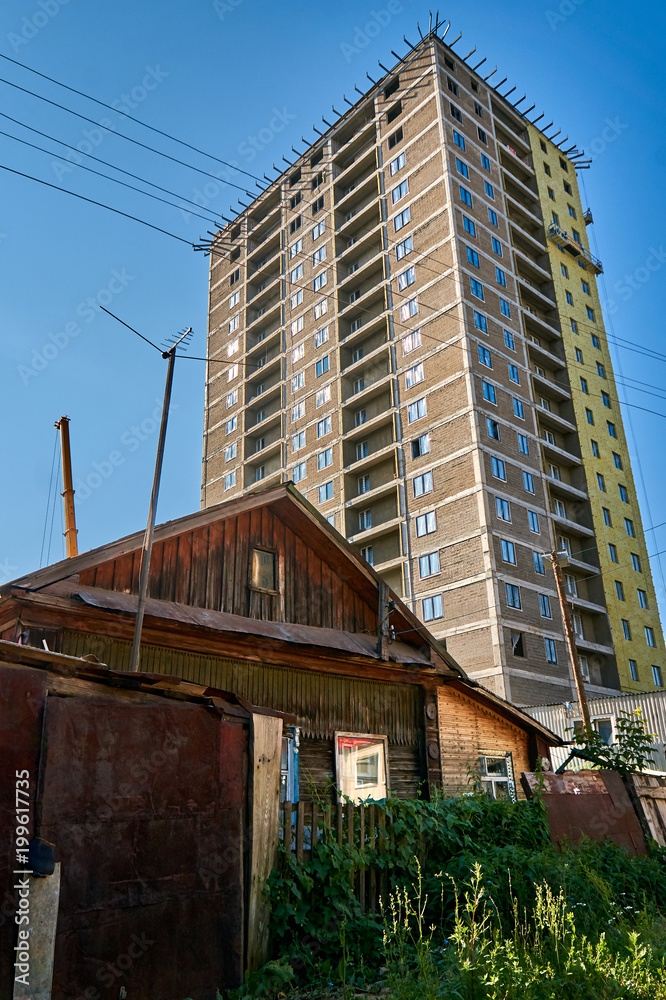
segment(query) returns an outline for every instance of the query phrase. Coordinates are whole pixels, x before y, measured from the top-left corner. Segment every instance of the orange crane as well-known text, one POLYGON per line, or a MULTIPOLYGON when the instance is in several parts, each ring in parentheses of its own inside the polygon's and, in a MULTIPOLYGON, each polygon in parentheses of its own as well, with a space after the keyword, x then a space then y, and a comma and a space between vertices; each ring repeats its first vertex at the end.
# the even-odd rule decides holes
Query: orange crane
POLYGON ((74 492, 72 480, 69 426, 70 418, 63 415, 54 426, 60 431, 62 462, 64 512, 65 524, 66 554, 68 558, 78 555, 77 532, 75 519, 74 492))

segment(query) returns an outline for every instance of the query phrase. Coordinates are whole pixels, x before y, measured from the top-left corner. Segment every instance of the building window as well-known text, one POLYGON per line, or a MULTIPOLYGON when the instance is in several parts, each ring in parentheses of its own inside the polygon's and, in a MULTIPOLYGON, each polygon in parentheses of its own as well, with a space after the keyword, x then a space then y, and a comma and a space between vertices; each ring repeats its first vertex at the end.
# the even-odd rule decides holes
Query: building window
POLYGON ((412 266, 398 276, 398 286, 399 290, 403 290, 415 282, 415 267, 412 266))
POLYGON ((306 477, 306 463, 302 462, 293 467, 292 478, 294 483, 298 482, 302 480, 306 477))
POLYGON ((523 471, 523 479, 524 487, 525 491, 531 494, 535 494, 533 475, 527 471, 523 471))
POLYGON ((422 363, 419 363, 405 372, 405 379, 406 389, 409 389, 424 380, 424 367, 422 363))
POLYGON ((587 306, 586 307, 586 312, 587 318, 593 322, 595 321, 595 315, 594 311, 591 307, 587 306))
POLYGON ((601 395, 602 401, 604 406, 611 409, 611 402, 609 394, 602 390, 601 395))
POLYGON ((388 148, 391 149, 395 147, 398 143, 402 141, 403 137, 403 130, 401 126, 397 130, 388 137, 388 148))
POLYGON ((359 511, 358 517, 359 523, 359 531, 363 531, 368 530, 372 527, 372 513, 371 509, 367 509, 363 511, 359 511))
POLYGON ((505 298, 500 297, 499 302, 500 300, 500 308, 501 312, 505 317, 510 318, 511 315, 509 302, 505 298))
POLYGON ((407 255, 413 251, 413 238, 410 236, 396 246, 396 257, 398 261, 403 259, 407 255))
POLYGON ((487 144, 487 136, 485 131, 479 126, 477 128, 477 134, 479 139, 482 143, 487 144))
POLYGON ((471 193, 464 186, 460 185, 459 190, 461 201, 469 207, 473 207, 473 202, 471 193))
POLYGON ((430 437, 427 432, 411 442, 411 450, 412 458, 415 459, 429 453, 430 451, 430 437))
POLYGON ((328 310, 328 303, 326 299, 322 299, 314 305, 313 313, 315 321, 316 320, 320 319, 322 315, 326 314, 328 310))
POLYGON ((554 640, 549 638, 545 638, 545 647, 546 659, 548 663, 557 664, 557 656, 556 645, 554 640))
POLYGON ((484 181, 484 189, 487 196, 493 200, 495 198, 493 185, 487 181, 484 181))
POLYGON ((225 491, 231 488, 235 485, 236 481, 236 471, 234 471, 224 476, 224 487, 225 491))
POLYGON ((648 600, 646 591, 639 588, 637 592, 639 602, 639 606, 643 609, 648 609, 648 600))
POLYGON ((315 333, 314 340, 315 348, 321 347, 324 343, 328 341, 329 337, 329 330, 328 325, 315 333))
POLYGON ((509 540, 501 539, 500 542, 502 560, 516 566, 515 544, 509 540))
POLYGON ((312 238, 313 242, 317 240, 325 231, 325 220, 321 220, 318 224, 313 227, 312 232, 312 238))
MULTIPOLYGON (((594 334, 591 334, 591 340, 593 345, 596 349, 600 350, 600 341, 598 336, 594 334)), ((605 372, 603 376, 605 379, 605 372)))
POLYGON ((469 178, 469 170, 468 166, 465 162, 458 158, 456 158, 456 166, 457 172, 461 174, 464 178, 469 178))
POLYGON ((539 594, 539 599, 540 613, 542 617, 550 619, 552 618, 549 596, 545 594, 539 594))
POLYGON ((330 481, 318 487, 319 488, 318 492, 319 498, 319 503, 323 503, 333 498, 333 483, 334 482, 330 481))
POLYGON ((376 800, 386 798, 388 791, 388 749, 386 736, 364 735, 335 732, 336 782, 339 802, 351 801, 359 804, 367 799, 376 800))
POLYGON ((499 441, 501 440, 500 429, 499 423, 491 418, 487 417, 486 420, 487 427, 487 431, 488 435, 491 439, 499 441))
POLYGON ((394 219, 394 227, 395 233, 399 231, 411 221, 410 207, 406 207, 403 211, 397 214, 394 219))
POLYGON ((333 452, 332 448, 329 448, 318 454, 317 458, 318 466, 318 470, 322 471, 321 470, 331 465, 333 461, 333 452))
POLYGON ((496 280, 501 286, 506 287, 507 282, 506 281, 506 275, 504 271, 500 268, 496 266, 496 280))
POLYGON ((603 507, 602 510, 603 514, 604 522, 606 526, 612 527, 612 521, 610 511, 608 508, 603 507))
POLYGON ((423 579, 434 575, 440 572, 439 552, 437 551, 419 557, 419 568, 420 578, 423 579))
POLYGON ((317 437, 319 438, 327 434, 332 432, 332 420, 331 416, 327 416, 322 420, 317 423, 317 437))
POLYGON ((588 408, 586 408, 585 411, 587 423, 590 425, 594 425, 594 419, 592 411, 588 408))
POLYGON ((509 379, 516 384, 520 384, 519 373, 518 367, 513 364, 509 364, 508 368, 509 372, 509 379))
POLYGON ((630 642, 632 638, 630 624, 628 620, 622 619, 621 622, 624 639, 630 642))
POLYGON ((639 677, 637 663, 634 659, 629 659, 629 664, 630 676, 632 681, 638 681, 639 677))
POLYGON ((505 464, 503 460, 495 456, 491 456, 491 468, 493 476, 503 481, 506 481, 506 475, 505 464))
POLYGON ((416 498, 433 491, 433 476, 432 471, 428 471, 414 478, 413 483, 413 491, 416 498))
POLYGON ((303 388, 305 385, 305 372, 301 372, 291 379, 291 388, 292 394, 296 392, 299 388, 303 388))
POLYGON ((504 331, 504 342, 507 347, 511 350, 515 350, 515 345, 514 338, 513 334, 509 331, 505 329, 504 331))
POLYGON ((238 397, 238 391, 239 390, 235 389, 226 396, 226 407, 229 408, 237 403, 238 397))
POLYGON ((479 268, 480 266, 480 261, 478 252, 471 247, 466 245, 466 251, 468 262, 472 264, 474 267, 479 268))
POLYGON ((435 595, 431 597, 423 599, 422 605, 423 613, 423 620, 427 622, 444 617, 443 616, 443 608, 441 595, 435 595))
POLYGON ((591 446, 593 457, 598 458, 600 457, 600 452, 598 444, 595 440, 591 440, 591 446))
POLYGON ((513 399, 513 405, 514 415, 520 419, 524 419, 524 411, 523 402, 515 397, 513 399))
POLYGON ((529 453, 529 445, 527 436, 523 434, 519 433, 517 434, 519 450, 521 454, 528 455, 529 453))
POLYGON ((513 656, 525 657, 523 641, 523 634, 516 631, 511 631, 509 633, 512 652, 513 656))
POLYGON ((465 231, 472 237, 476 237, 476 229, 475 222, 471 219, 465 215, 463 215, 463 226, 465 231))
POLYGON ((370 478, 369 473, 358 477, 357 487, 358 485, 357 494, 362 495, 368 493, 370 490, 370 478))
POLYGON ((496 509, 496 513, 498 518, 507 522, 511 522, 511 516, 510 505, 508 501, 499 497, 495 497, 496 509))
POLYGON ((226 421, 226 433, 229 434, 237 429, 237 416, 233 416, 233 417, 226 421))
POLYGON ((652 665, 653 683, 658 687, 663 687, 662 671, 660 666, 652 665))
POLYGON ((474 323, 475 327, 485 333, 487 333, 487 321, 485 316, 479 312, 475 310, 473 313, 474 319, 474 323))
POLYGON ((589 394, 589 391, 587 379, 580 377, 580 383, 581 389, 584 394, 589 394))
POLYGON ((507 583, 505 585, 507 606, 519 610, 521 609, 521 602, 520 589, 518 586, 507 583))
POLYGON ((535 533, 540 533, 539 516, 537 512, 529 510, 528 513, 528 522, 530 530, 535 533))
POLYGON ((316 377, 320 377, 324 374, 329 371, 329 357, 328 355, 316 361, 315 371, 316 377))
POLYGON ((480 363, 487 367, 493 369, 492 360, 490 351, 484 347, 480 343, 478 346, 478 354, 480 363))
POLYGON ((325 244, 315 250, 313 254, 313 266, 316 266, 326 259, 327 253, 327 248, 325 244))
POLYGON ((609 543, 608 547, 609 549, 609 556, 612 563, 618 564, 619 562, 616 546, 612 543, 609 543))
POLYGON ((457 130, 453 129, 453 137, 455 145, 459 147, 463 151, 465 151, 465 141, 464 136, 460 134, 457 130))
POLYGON ((617 438, 616 427, 611 421, 607 421, 607 427, 609 436, 614 437, 612 438, 617 438))
POLYGON ((319 407, 323 405, 331 400, 331 386, 329 385, 324 388, 316 392, 316 406, 319 407))
POLYGON ((369 545, 361 548, 361 554, 362 556, 370 566, 374 566, 374 559, 373 546, 369 545))
POLYGON ((496 405, 496 393, 495 386, 489 383, 482 379, 482 393, 484 400, 488 401, 496 405))
POLYGON ((313 284, 313 290, 316 292, 320 290, 327 284, 327 272, 323 272, 318 275, 314 277, 313 284))
POLYGON ((293 219, 290 223, 289 231, 291 236, 301 227, 302 223, 302 217, 303 216, 299 215, 293 219))
POLYGON ((356 456, 357 462, 367 457, 369 453, 369 449, 368 440, 361 442, 356 445, 356 456))
POLYGON ((228 302, 228 308, 231 309, 237 305, 238 305, 240 298, 240 293, 241 292, 237 291, 231 295, 228 302))
POLYGON ((461 124, 462 124, 463 120, 461 111, 452 103, 450 101, 450 111, 453 118, 461 124))
POLYGON ((491 168, 490 160, 485 154, 481 153, 481 161, 483 168, 490 172, 491 168))
POLYGON ((624 602, 625 598, 623 585, 621 581, 616 580, 615 583, 616 595, 618 600, 624 602))
POLYGON ((649 647, 656 648, 656 642, 653 628, 645 625, 645 632, 646 642, 649 647))
POLYGON ((315 215, 324 208, 324 195, 322 195, 314 201, 312 205, 311 210, 313 216, 315 215))
POLYGON ((434 510, 422 515, 418 515, 416 519, 416 531, 417 537, 423 537, 436 531, 436 515, 434 510))
POLYGON ((598 487, 602 492, 606 492, 606 489, 604 477, 601 473, 596 473, 597 479, 598 487))
POLYGON ((425 397, 422 398, 408 405, 408 422, 411 423, 427 415, 427 406, 425 397))
POLYGON ((488 211, 489 223, 495 227, 498 227, 498 218, 497 213, 493 210, 489 208, 488 211))
POLYGON ((408 194, 408 181, 409 180, 405 179, 396 186, 391 192, 392 204, 394 204, 403 197, 408 194))

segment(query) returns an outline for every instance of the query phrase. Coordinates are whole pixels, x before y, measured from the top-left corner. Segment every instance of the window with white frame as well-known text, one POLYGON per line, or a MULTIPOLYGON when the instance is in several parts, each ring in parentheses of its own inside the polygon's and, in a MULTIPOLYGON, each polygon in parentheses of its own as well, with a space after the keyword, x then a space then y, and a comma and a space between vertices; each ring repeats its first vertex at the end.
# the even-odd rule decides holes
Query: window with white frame
POLYGON ((422 604, 423 622, 429 622, 443 617, 443 606, 441 593, 423 599, 422 604))
POLYGON ((422 537, 428 534, 434 533, 436 530, 436 515, 435 511, 431 511, 416 517, 416 531, 417 537, 422 537))
POLYGON ((407 370, 405 374, 405 379, 406 389, 409 389, 420 382, 424 380, 424 368, 422 363, 420 363, 415 366, 407 370))
POLYGON ((403 355, 407 355, 417 348, 422 347, 421 333, 420 329, 406 335, 402 339, 403 355))
POLYGON ((389 789, 388 782, 388 741, 386 736, 335 732, 335 741, 336 782, 339 802, 349 801, 359 803, 369 799, 376 800, 386 798, 389 789))
POLYGON ((330 383, 329 385, 316 392, 316 406, 319 407, 323 405, 331 400, 331 388, 330 383))

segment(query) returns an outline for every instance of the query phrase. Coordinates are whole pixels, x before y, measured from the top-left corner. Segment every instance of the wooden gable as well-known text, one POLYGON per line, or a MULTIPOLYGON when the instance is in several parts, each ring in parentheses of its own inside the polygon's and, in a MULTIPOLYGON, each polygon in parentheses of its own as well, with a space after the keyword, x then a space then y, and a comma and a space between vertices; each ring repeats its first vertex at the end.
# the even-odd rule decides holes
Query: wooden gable
MULTIPOLYGON (((183 520, 181 531, 157 529, 153 546, 147 596, 157 599, 263 620, 338 629, 349 632, 376 632, 378 603, 377 584, 335 546, 318 525, 314 525, 299 512, 292 511, 293 501, 283 495, 267 505, 221 512, 216 519, 197 524, 197 515, 183 520), (273 595, 250 588, 250 564, 255 546, 276 551, 279 592, 273 595)), ((102 549, 97 562, 79 570, 79 584, 130 594, 138 595, 142 537, 136 536, 136 542, 108 558, 102 549)))

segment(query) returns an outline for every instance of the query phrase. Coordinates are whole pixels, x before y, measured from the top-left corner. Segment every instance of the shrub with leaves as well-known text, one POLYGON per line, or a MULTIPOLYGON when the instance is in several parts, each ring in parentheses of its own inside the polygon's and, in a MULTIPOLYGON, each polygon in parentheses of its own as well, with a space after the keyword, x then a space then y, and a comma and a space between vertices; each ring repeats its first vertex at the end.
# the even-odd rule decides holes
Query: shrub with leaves
POLYGON ((630 774, 640 772, 653 765, 653 741, 657 738, 655 734, 647 733, 640 708, 630 713, 623 712, 616 718, 617 739, 615 743, 607 744, 597 730, 592 727, 574 730, 573 740, 583 750, 584 758, 600 767, 615 771, 624 777, 630 774))

